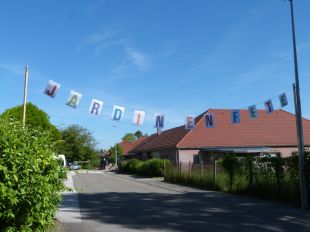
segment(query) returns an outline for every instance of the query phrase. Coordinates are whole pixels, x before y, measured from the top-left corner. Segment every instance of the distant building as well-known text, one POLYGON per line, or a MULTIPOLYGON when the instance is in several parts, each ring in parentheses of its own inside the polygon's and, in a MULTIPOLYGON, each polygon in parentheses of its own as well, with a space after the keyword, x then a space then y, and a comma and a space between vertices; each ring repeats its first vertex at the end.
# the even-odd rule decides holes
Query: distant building
POLYGON ((120 148, 121 147, 123 154, 122 153, 123 157, 123 158, 127 159, 132 157, 132 154, 129 153, 131 149, 132 150, 135 147, 142 143, 147 137, 141 137, 136 140, 132 142, 127 142, 129 141, 123 140, 123 141, 119 143, 120 148))
MULTIPOLYGON (((231 121, 231 110, 227 109, 210 109, 195 118, 196 127, 191 130, 186 130, 184 125, 154 134, 145 139, 128 152, 132 156, 145 160, 154 157, 168 159, 174 162, 192 162, 194 163, 202 161, 207 162, 213 159, 214 155, 233 154, 245 154, 260 155, 267 152, 271 153, 275 152, 279 152, 284 156, 289 156, 293 151, 297 151, 297 141, 296 122, 295 115, 282 110, 276 110, 268 115, 265 110, 257 110, 258 116, 256 119, 250 119, 247 110, 240 110, 240 123, 234 125, 231 121), (214 114, 214 128, 207 128, 204 115, 207 113, 214 114)), ((304 140, 306 150, 310 151, 310 121, 303 118, 304 140)))

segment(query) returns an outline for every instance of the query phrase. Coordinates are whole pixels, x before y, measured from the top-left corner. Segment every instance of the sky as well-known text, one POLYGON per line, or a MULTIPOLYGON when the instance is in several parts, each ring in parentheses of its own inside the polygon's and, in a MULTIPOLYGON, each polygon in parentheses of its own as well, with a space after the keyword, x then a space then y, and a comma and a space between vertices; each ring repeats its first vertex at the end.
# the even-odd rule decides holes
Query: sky
MULTIPOLYGON (((277 96, 284 92, 288 95, 289 105, 283 109, 294 113, 292 86, 294 78, 292 39, 289 2, 284 0, 211 0, 90 0, 86 1, 36 0, 20 1, 12 0, 2 2, 0 10, 0 77, 1 81, 0 102, 0 113, 11 107, 22 104, 25 66, 29 65, 29 77, 28 100, 46 112, 50 117, 51 122, 61 129, 72 124, 79 124, 92 132, 98 143, 98 148, 107 148, 119 141, 125 133, 140 130, 144 133, 151 134, 155 132, 155 113, 165 114, 165 129, 182 125, 187 115, 198 115, 210 108, 219 109, 244 109, 256 103, 257 108, 264 108, 264 102, 271 98, 276 109, 280 108, 277 96), (65 104, 71 90, 84 94, 77 109, 72 109, 65 104), (50 79, 62 85, 54 99, 42 94, 50 79), (91 115, 88 111, 92 98, 104 101, 104 105, 100 116, 91 115), (113 105, 125 106, 125 114, 122 122, 112 122, 111 117, 113 105), (141 126, 131 125, 134 109, 146 111, 145 123, 141 126)), ((310 0, 295 0, 295 16, 302 111, 303 117, 310 118, 310 0)))

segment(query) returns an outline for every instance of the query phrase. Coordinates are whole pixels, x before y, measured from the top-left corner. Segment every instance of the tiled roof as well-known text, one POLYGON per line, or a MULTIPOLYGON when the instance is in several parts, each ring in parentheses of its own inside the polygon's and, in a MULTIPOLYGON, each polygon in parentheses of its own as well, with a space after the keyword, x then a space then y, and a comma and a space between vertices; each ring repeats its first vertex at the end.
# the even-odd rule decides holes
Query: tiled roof
MULTIPOLYGON (((139 152, 148 151, 166 148, 176 147, 178 143, 182 140, 187 133, 189 133, 189 130, 185 130, 185 126, 180 126, 175 128, 174 128, 164 131, 163 131, 158 135, 157 133, 153 134, 146 139, 140 144, 132 149, 130 152, 131 153, 139 152)), ((202 114, 195 118, 195 122, 198 123, 199 121, 203 116, 203 114, 202 114)))
MULTIPOLYGON (((194 129, 184 137, 182 141, 178 145, 179 148, 197 147, 250 147, 266 146, 270 147, 283 146, 297 146, 296 120, 294 115, 288 112, 281 110, 275 110, 272 114, 267 114, 265 110, 258 110, 258 117, 255 119, 250 119, 247 110, 240 110, 240 116, 241 120, 240 124, 231 124, 231 110, 225 109, 211 109, 207 112, 214 113, 214 128, 205 128, 205 124, 204 120, 200 120, 194 129)), ((310 121, 306 119, 303 119, 304 139, 305 145, 310 145, 310 121)))
POLYGON ((125 140, 119 143, 119 145, 120 145, 122 149, 123 155, 127 155, 129 152, 131 150, 136 146, 143 142, 146 138, 147 137, 140 137, 140 138, 132 142, 125 141, 125 140))
MULTIPOLYGON (((196 128, 192 129, 191 131, 185 130, 184 126, 181 126, 164 131, 160 135, 154 134, 150 136, 137 146, 136 146, 129 152, 138 152, 158 150, 174 147, 183 148, 221 147, 257 147, 266 146, 270 147, 283 146, 296 146, 297 142, 297 137, 295 115, 282 110, 275 110, 272 114, 267 114, 265 110, 258 110, 258 117, 255 119, 250 119, 247 110, 240 110, 240 116, 241 120, 240 124, 231 124, 231 109, 211 109, 206 112, 214 113, 214 128, 206 128, 203 115, 206 113, 199 115, 196 119, 196 128)), ((310 146, 310 121, 306 119, 303 119, 304 137, 305 145, 310 146)))

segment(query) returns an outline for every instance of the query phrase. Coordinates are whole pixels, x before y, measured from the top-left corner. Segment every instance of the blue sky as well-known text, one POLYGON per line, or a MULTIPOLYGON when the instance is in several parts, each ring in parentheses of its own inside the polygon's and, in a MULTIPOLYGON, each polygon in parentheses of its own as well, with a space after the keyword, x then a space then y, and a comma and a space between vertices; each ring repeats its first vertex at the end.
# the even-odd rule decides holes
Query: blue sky
MULTIPOLYGON (((125 133, 140 130, 149 134, 154 132, 154 114, 163 112, 166 116, 166 129, 183 124, 185 116, 191 114, 197 115, 209 108, 245 108, 256 103, 258 108, 262 108, 265 100, 273 97, 275 108, 280 107, 276 96, 285 91, 288 95, 290 105, 284 109, 294 113, 291 88, 294 78, 289 2, 281 0, 216 0, 153 0, 53 1, 18 1, 13 0, 2 2, 0 10, 0 76, 2 81, 0 95, 0 112, 13 106, 21 104, 23 100, 24 69, 26 64, 30 65, 28 99, 49 114, 52 122, 59 127, 64 127, 70 124, 79 124, 87 128, 93 133, 99 144, 98 148, 107 148, 120 139, 125 133), (64 105, 71 89, 83 94, 80 104, 76 110, 64 105), (124 121, 115 124, 110 120, 113 104, 126 107, 124 121), (89 114, 88 110, 92 97, 104 101, 103 113, 98 117, 89 114), (62 85, 54 100, 43 93, 48 80, 54 80, 62 85), (131 124, 134 109, 146 110, 145 124, 139 128, 131 124)), ((295 0, 295 14, 302 104, 304 117, 310 118, 310 13, 310 0, 295 0)))

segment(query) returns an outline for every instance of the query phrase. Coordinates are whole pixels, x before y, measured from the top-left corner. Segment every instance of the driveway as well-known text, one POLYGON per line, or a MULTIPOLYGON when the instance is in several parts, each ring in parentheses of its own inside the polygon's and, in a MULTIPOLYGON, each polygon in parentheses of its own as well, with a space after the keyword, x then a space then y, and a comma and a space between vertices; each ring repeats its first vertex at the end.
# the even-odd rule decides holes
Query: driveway
POLYGON ((145 178, 133 178, 127 175, 117 175, 106 172, 91 172, 89 173, 80 173, 73 176, 74 186, 78 193, 70 193, 65 195, 64 202, 60 209, 63 213, 59 218, 62 223, 61 231, 106 231, 110 232, 137 231, 208 231, 252 231, 273 231, 277 232, 294 231, 310 231, 310 212, 301 210, 292 206, 264 201, 246 197, 242 197, 211 191, 205 191, 164 183, 161 179, 145 178))

